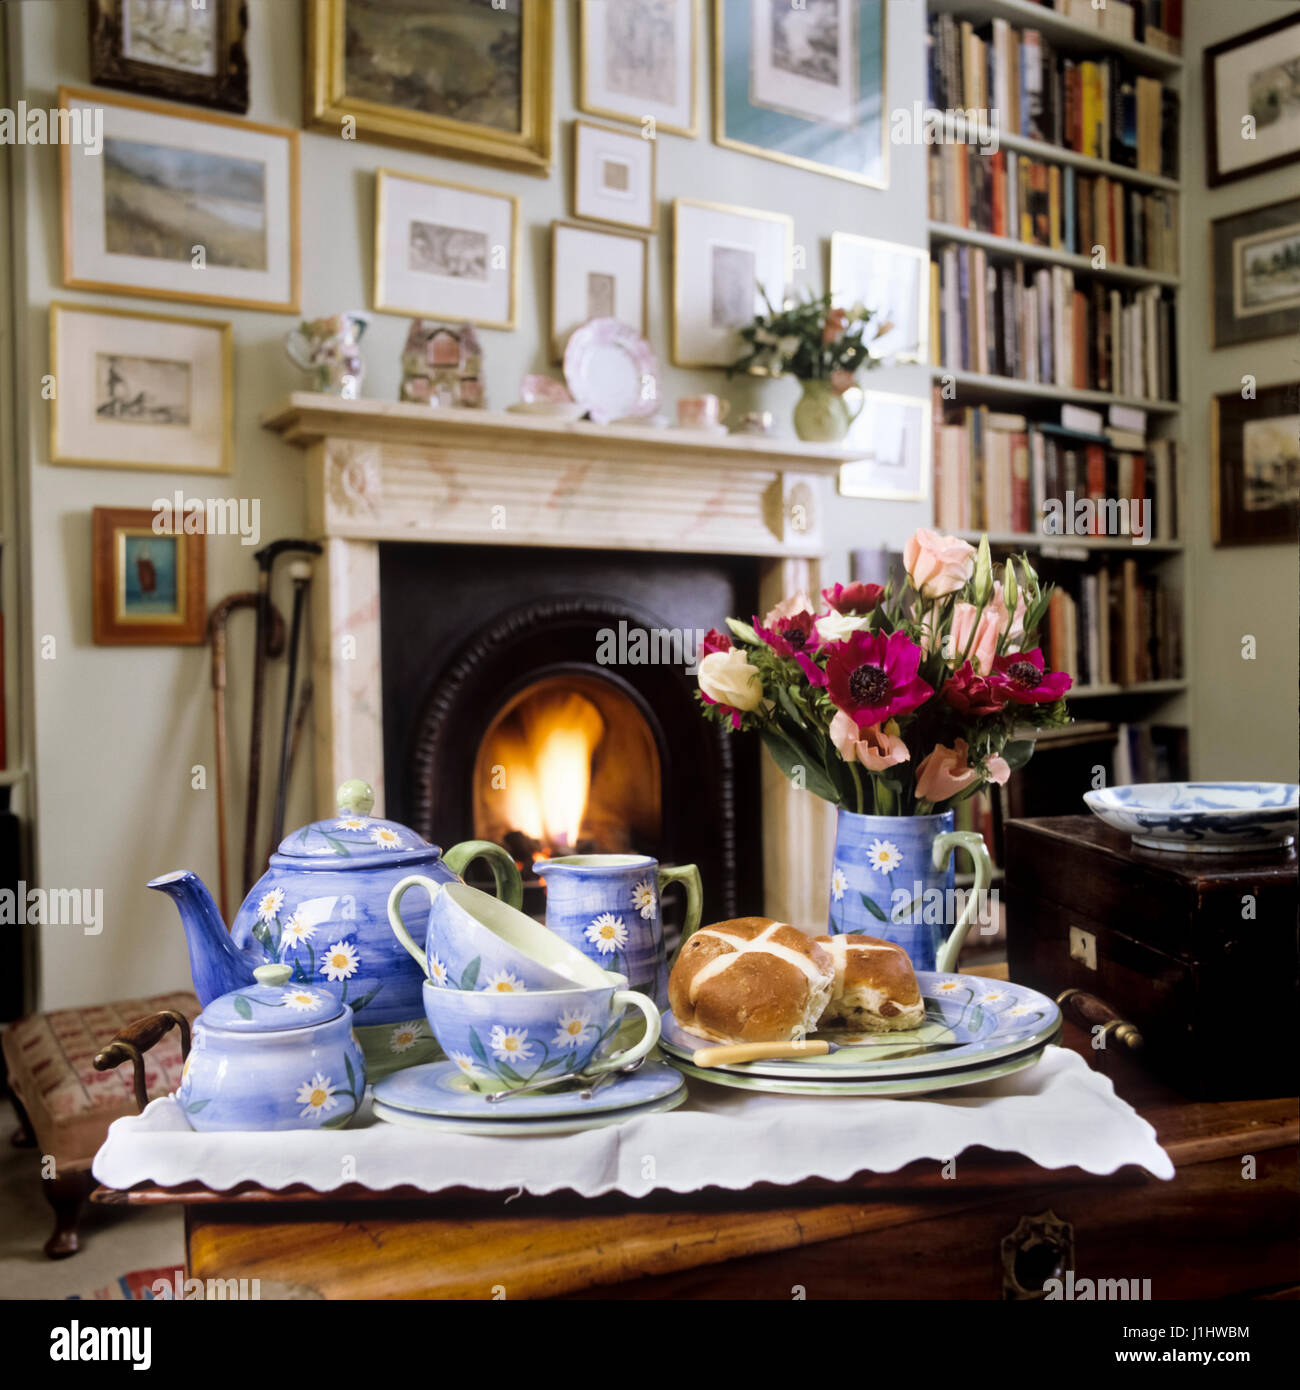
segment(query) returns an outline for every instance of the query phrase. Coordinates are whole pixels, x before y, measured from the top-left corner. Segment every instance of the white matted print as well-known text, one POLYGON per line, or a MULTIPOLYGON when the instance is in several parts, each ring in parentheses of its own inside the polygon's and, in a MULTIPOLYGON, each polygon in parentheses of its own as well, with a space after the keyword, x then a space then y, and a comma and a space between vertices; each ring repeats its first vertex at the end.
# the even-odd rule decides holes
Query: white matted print
POLYGON ((60 106, 71 111, 103 110, 103 149, 97 158, 70 144, 61 145, 63 216, 63 283, 70 287, 295 312, 298 306, 298 189, 297 132, 207 113, 191 114, 138 98, 60 88, 60 106))
POLYGON ((485 328, 512 329, 516 326, 516 291, 518 248, 518 199, 512 195, 380 169, 376 180, 376 224, 375 309, 387 312, 478 324, 485 328))
POLYGON ((229 323, 56 303, 50 309, 51 372, 56 382, 50 417, 50 459, 55 463, 224 474, 231 469, 231 329, 229 323))
POLYGON ((845 447, 869 450, 869 456, 840 467, 839 488, 840 495, 885 500, 923 500, 928 496, 931 452, 930 400, 865 390, 863 405, 845 441, 845 447))
POLYGON ((645 126, 651 121, 656 130, 694 137, 699 133, 696 99, 701 0, 581 0, 580 108, 585 111, 645 126))
POLYGON ((561 221, 552 222, 552 359, 561 360, 570 335, 581 325, 594 318, 616 318, 644 337, 647 331, 646 277, 647 273, 647 240, 637 235, 597 231, 561 221))
POLYGON ((735 360, 742 346, 736 332, 762 311, 764 294, 774 309, 783 302, 792 271, 793 221, 786 215, 679 198, 674 201, 673 311, 673 359, 681 366, 726 366, 735 360))
POLYGON ((657 220, 656 191, 656 141, 624 130, 614 130, 579 119, 574 124, 573 215, 583 219, 653 231, 657 220))
POLYGON ((855 24, 856 5, 847 0, 813 0, 803 5, 787 0, 751 0, 751 57, 749 98, 751 105, 789 114, 807 120, 849 128, 855 124, 857 55, 855 24))
POLYGON ((867 331, 868 347, 873 357, 907 363, 928 361, 928 328, 929 254, 927 250, 835 231, 831 241, 830 285, 836 306, 848 308, 861 304, 874 314, 867 331))

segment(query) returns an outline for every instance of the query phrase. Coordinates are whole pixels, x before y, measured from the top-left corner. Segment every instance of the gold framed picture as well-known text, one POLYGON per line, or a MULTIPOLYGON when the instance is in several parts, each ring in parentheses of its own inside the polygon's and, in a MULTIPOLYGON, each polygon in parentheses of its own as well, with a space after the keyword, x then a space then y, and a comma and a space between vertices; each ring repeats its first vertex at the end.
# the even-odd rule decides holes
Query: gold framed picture
POLYGON ((588 221, 652 232, 657 229, 658 213, 656 178, 657 142, 629 131, 611 128, 579 118, 573 121, 572 216, 588 221))
POLYGON ((69 288, 291 313, 299 308, 299 132, 208 112, 185 110, 151 100, 80 89, 59 88, 59 107, 69 112, 69 126, 83 132, 82 143, 60 143, 63 284, 69 288))
POLYGON ((1287 544, 1293 546, 1300 521, 1300 382, 1258 388, 1248 400, 1239 391, 1216 395, 1211 402, 1211 495, 1213 544, 1218 547, 1260 544, 1287 544))
POLYGON ((519 200, 517 196, 382 168, 377 172, 376 200, 374 307, 379 311, 415 317, 473 323, 482 328, 512 330, 516 327, 519 248, 519 200))
POLYGON ((902 363, 923 363, 928 361, 930 260, 929 248, 922 248, 836 231, 831 235, 830 286, 836 306, 848 308, 860 303, 873 313, 873 325, 868 327, 868 349, 874 358, 902 363))
POLYGON ((930 398, 867 390, 862 392, 862 403, 843 445, 870 451, 861 459, 844 464, 839 471, 838 489, 840 496, 895 501, 923 501, 929 496, 932 441, 930 398))
POLYGON ((562 362, 566 344, 573 331, 593 318, 615 318, 635 329, 643 338, 648 337, 648 240, 634 233, 595 229, 556 219, 552 224, 551 313, 551 360, 562 362))
POLYGON ((232 464, 232 331, 230 323, 57 302, 50 306, 50 369, 56 388, 50 403, 50 462, 58 464, 193 473, 230 473, 232 464))
POLYGON ((698 56, 702 47, 702 0, 580 0, 579 109, 590 114, 691 138, 699 135, 698 96, 698 56))
POLYGON ((314 131, 389 144, 546 175, 552 163, 553 0, 329 0, 308 0, 305 126, 314 131))
POLYGON ((154 509, 95 507, 92 516, 92 585, 93 641, 99 645, 185 645, 202 643, 205 639, 206 609, 205 537, 202 531, 183 533, 158 526, 154 509))

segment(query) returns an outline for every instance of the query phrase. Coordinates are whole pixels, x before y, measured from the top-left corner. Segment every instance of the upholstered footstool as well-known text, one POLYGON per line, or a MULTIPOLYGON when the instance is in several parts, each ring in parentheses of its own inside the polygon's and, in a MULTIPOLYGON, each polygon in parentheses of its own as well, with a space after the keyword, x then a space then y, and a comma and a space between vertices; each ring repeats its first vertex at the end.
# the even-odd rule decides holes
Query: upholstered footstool
MULTIPOLYGON (((194 994, 183 991, 147 998, 52 1012, 20 1020, 2 1034, 9 1086, 22 1125, 13 1142, 36 1147, 40 1155, 42 1186, 55 1215, 55 1227, 43 1250, 51 1259, 69 1256, 79 1249, 77 1226, 81 1208, 93 1185, 89 1167, 113 1120, 137 1111, 131 1068, 97 1071, 92 1061, 127 1025, 147 1015, 173 1010, 192 1022, 200 1010, 194 994)), ((144 1079, 149 1100, 167 1094, 179 1087, 182 1065, 180 1033, 174 1029, 144 1055, 144 1079)))

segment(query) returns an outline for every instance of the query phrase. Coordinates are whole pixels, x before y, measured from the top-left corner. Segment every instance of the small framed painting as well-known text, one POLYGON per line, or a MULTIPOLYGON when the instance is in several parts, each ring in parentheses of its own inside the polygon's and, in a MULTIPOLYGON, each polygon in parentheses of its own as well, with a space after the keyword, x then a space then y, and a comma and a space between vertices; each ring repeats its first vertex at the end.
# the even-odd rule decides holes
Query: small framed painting
POLYGON ((928 497, 931 453, 930 400, 923 398, 864 390, 862 407, 845 441, 845 448, 861 447, 870 451, 869 456, 841 466, 839 477, 840 495, 881 500, 920 501, 928 497))
POLYGON ((308 0, 306 16, 305 126, 322 133, 363 139, 545 175, 552 161, 553 0, 308 0))
POLYGON ((50 461, 59 464, 199 473, 230 473, 232 457, 232 331, 229 323, 54 302, 50 309, 50 368, 56 391, 50 402, 50 461))
POLYGON ((702 0, 580 0, 579 108, 587 113, 640 125, 650 138, 660 131, 694 138, 699 134, 697 96, 702 0))
POLYGON ((576 218, 653 232, 657 226, 656 142, 643 136, 578 119, 574 121, 573 184, 572 192, 573 214, 576 218))
POLYGON ((149 508, 96 508, 92 512, 93 641, 100 645, 182 645, 202 643, 205 639, 206 609, 205 538, 202 532, 184 534, 157 528, 158 513, 149 508))
POLYGON ((719 145, 882 189, 888 185, 885 109, 883 0, 715 0, 714 97, 715 140, 719 145))
POLYGON ((1300 526, 1300 382, 1258 389, 1256 399, 1246 400, 1237 392, 1217 396, 1211 404, 1211 432, 1213 539, 1216 546, 1280 543, 1294 545, 1300 526))
POLYGON ((249 107, 246 45, 247 7, 243 0, 162 0, 90 0, 90 78, 96 84, 244 113, 249 107))
POLYGON ((1300 161, 1300 14, 1288 13, 1274 21, 1206 48, 1203 56, 1207 146, 1207 183, 1213 187, 1300 161))
POLYGON ((298 132, 210 113, 188 113, 148 100, 61 87, 58 104, 78 117, 83 130, 97 108, 102 109, 102 150, 61 143, 63 284, 70 288, 288 312, 299 310, 298 132))
POLYGON ((742 348, 736 330, 750 323, 764 307, 764 298, 774 309, 783 303, 792 274, 793 221, 788 215, 679 198, 674 200, 673 299, 672 329, 674 362, 679 366, 730 366, 742 348))
POLYGON ((561 362, 568 339, 574 330, 594 318, 617 318, 643 337, 647 336, 648 310, 647 282, 648 244, 646 238, 629 233, 600 231, 557 220, 552 223, 552 360, 561 362))
POLYGON ((830 285, 836 305, 847 308, 861 303, 874 315, 867 331, 871 356, 904 364, 928 361, 928 303, 930 258, 928 250, 835 231, 831 239, 830 285))
POLYGON ((411 316, 475 323, 478 327, 511 330, 516 327, 519 229, 518 197, 464 185, 382 169, 377 172, 374 307, 381 311, 411 316))
POLYGON ((1300 331, 1300 199, 1291 199, 1213 220, 1211 227, 1213 294, 1213 346, 1217 348, 1262 339, 1291 335, 1300 331))

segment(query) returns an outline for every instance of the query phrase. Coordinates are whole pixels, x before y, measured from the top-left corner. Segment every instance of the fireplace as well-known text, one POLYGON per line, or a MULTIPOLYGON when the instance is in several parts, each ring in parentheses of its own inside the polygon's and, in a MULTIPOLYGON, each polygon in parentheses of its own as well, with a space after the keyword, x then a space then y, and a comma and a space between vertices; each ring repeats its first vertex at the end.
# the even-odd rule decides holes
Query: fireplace
POLYGON ((705 891, 705 921, 759 912, 762 906, 758 749, 700 717, 691 668, 701 634, 733 612, 754 612, 758 567, 744 558, 648 555, 555 549, 384 544, 380 549, 381 641, 385 776, 391 814, 438 843, 468 833, 506 845, 524 873, 526 910, 541 916, 545 890, 531 870, 535 858, 574 853, 632 853, 699 865, 705 891))

